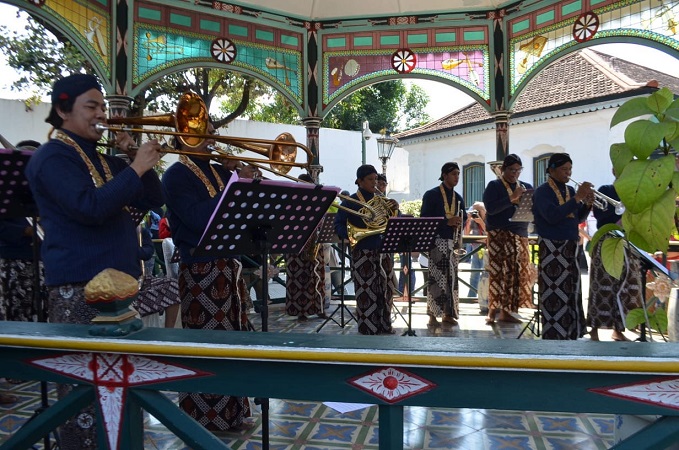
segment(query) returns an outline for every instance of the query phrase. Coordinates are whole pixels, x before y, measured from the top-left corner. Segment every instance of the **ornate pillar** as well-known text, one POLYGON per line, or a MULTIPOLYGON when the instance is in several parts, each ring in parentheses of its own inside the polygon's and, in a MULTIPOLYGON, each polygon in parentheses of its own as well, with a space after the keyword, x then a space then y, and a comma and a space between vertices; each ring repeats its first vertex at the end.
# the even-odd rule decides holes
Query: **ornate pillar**
POLYGON ((502 161, 508 153, 508 124, 510 116, 510 111, 496 111, 492 114, 495 120, 496 128, 496 157, 498 161, 502 161))
POLYGON ((319 163, 319 131, 322 118, 316 117, 305 117, 302 121, 307 131, 307 146, 311 151, 313 160, 310 162, 309 169, 309 174, 315 182, 318 182, 320 173, 323 171, 323 167, 319 163))
MULTIPOLYGON (((105 97, 108 103, 109 118, 120 117, 128 117, 130 111, 130 107, 133 100, 131 97, 122 95, 110 95, 105 97)), ((113 148, 111 152, 113 154, 118 153, 117 149, 113 148)), ((109 132, 109 142, 113 137, 111 132, 109 132)), ((139 145, 139 137, 136 137, 137 143, 139 145)))

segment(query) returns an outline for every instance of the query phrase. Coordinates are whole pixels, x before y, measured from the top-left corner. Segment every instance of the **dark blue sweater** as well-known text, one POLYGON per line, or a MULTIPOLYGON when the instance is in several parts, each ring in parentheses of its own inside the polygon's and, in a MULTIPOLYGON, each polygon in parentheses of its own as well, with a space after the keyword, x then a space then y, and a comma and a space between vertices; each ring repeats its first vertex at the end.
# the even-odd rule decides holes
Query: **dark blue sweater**
POLYGON ((33 252, 32 237, 24 235, 24 231, 30 225, 25 218, 22 217, 0 220, 0 258, 4 259, 19 260, 33 260, 33 252))
MULTIPOLYGON (((509 220, 515 212, 517 207, 509 199, 509 193, 500 178, 489 182, 483 194, 483 202, 486 209, 486 223, 488 231, 497 230, 507 230, 519 236, 528 237, 528 222, 513 222, 509 220)), ((533 189, 530 184, 521 182, 526 189, 533 189)), ((510 185, 513 191, 516 187, 516 183, 510 185)))
POLYGON ((217 258, 211 256, 201 257, 193 257, 191 253, 198 244, 214 211, 217 207, 221 197, 217 181, 213 175, 210 165, 214 168, 224 185, 228 183, 231 173, 220 165, 211 163, 207 160, 191 157, 191 159, 202 171, 218 193, 215 197, 211 198, 205 185, 186 165, 178 162, 169 167, 164 174, 162 181, 163 191, 167 201, 167 214, 168 220, 172 225, 172 235, 174 243, 179 249, 182 263, 205 262, 211 261, 217 258))
MULTIPOLYGON (((86 165, 75 149, 59 140, 52 139, 35 151, 27 166, 26 175, 37 205, 45 235, 42 251, 46 285, 51 286, 87 282, 104 269, 109 268, 117 269, 134 277, 141 275, 138 253, 139 244, 136 233, 136 224, 125 207, 130 206, 143 210, 162 206, 163 200, 159 178, 153 170, 147 172, 140 178, 121 158, 105 156, 114 178, 97 189, 86 165)), ((81 147, 104 179, 104 173, 93 142, 86 141, 74 135, 69 134, 81 147)))
MULTIPOLYGON (((445 217, 445 207, 443 199, 439 186, 428 190, 423 196, 420 217, 445 217)), ((455 211, 459 201, 459 207, 461 208, 463 217, 462 221, 463 225, 467 219, 466 209, 463 198, 452 189, 448 189, 444 187, 449 206, 455 211)), ((447 225, 446 221, 442 221, 437 230, 439 237, 446 239, 453 239, 457 229, 447 225)))
POLYGON ((546 239, 557 241, 574 240, 579 240, 579 235, 578 224, 586 219, 590 209, 587 205, 578 203, 575 199, 575 191, 573 187, 557 182, 556 183, 564 200, 567 188, 570 194, 570 200, 567 201, 561 206, 556 195, 547 181, 536 189, 533 196, 533 209, 536 231, 538 235, 546 239), (572 214, 573 217, 567 217, 572 214))

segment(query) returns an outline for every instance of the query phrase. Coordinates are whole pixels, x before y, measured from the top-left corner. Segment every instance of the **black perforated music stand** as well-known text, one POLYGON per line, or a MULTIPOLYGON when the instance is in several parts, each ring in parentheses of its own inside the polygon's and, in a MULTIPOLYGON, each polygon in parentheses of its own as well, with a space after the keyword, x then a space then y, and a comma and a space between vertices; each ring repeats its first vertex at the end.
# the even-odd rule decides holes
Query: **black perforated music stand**
MULTIPOLYGON (((406 258, 408 273, 410 275, 412 268, 412 263, 411 252, 429 252, 434 245, 434 242, 437 236, 437 229, 444 219, 443 217, 430 217, 424 218, 402 217, 395 217, 388 220, 387 226, 385 231, 380 250, 381 253, 402 253, 406 254, 406 258)), ((416 336, 416 333, 412 329, 412 301, 408 301, 408 329, 401 335, 416 336)), ((412 286, 410 286, 410 276, 408 275, 405 280, 408 291, 408 298, 412 299, 412 286)))
MULTIPOLYGON (((232 178, 224 190, 217 206, 197 246, 193 251, 193 256, 211 256, 215 257, 234 256, 246 254, 262 254, 262 294, 263 300, 261 310, 262 332, 268 331, 268 262, 270 253, 299 254, 341 189, 304 183, 283 182, 266 180, 238 179, 232 178)), ((259 399, 262 411, 262 432, 263 448, 269 449, 269 426, 268 399, 259 399)))
MULTIPOLYGON (((337 324, 340 328, 344 328, 351 320, 357 321, 354 316, 344 303, 345 297, 344 286, 342 286, 340 297, 340 303, 330 315, 316 330, 317 334, 330 320, 337 324), (340 313, 340 321, 335 320, 334 315, 339 311, 340 313), (344 316, 345 308, 350 318, 346 322, 344 316)), ((318 239, 318 243, 341 243, 342 247, 340 252, 344 253, 344 242, 337 236, 334 226, 334 222, 336 213, 327 213, 322 223, 318 239)), ((345 266, 345 259, 342 257, 340 265, 342 283, 344 282, 345 266)))

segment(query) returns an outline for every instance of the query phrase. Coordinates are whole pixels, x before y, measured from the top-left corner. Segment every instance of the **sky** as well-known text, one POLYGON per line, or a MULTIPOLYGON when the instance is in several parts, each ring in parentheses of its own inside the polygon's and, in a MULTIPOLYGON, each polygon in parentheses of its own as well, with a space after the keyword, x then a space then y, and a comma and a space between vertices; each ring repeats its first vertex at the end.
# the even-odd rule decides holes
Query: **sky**
MULTIPOLYGON (((632 44, 603 44, 591 48, 599 51, 676 76, 679 75, 679 59, 673 57, 655 49, 632 44)), ((470 96, 455 88, 436 81, 407 79, 405 81, 406 85, 417 84, 429 95, 430 100, 426 110, 432 120, 438 119, 474 101, 470 96)), ((17 73, 7 66, 5 56, 0 53, 0 98, 25 98, 29 96, 25 93, 20 93, 10 90, 11 83, 18 78, 17 73)), ((16 31, 23 28, 23 21, 16 19, 17 7, 0 2, 0 25, 5 25, 16 31)))

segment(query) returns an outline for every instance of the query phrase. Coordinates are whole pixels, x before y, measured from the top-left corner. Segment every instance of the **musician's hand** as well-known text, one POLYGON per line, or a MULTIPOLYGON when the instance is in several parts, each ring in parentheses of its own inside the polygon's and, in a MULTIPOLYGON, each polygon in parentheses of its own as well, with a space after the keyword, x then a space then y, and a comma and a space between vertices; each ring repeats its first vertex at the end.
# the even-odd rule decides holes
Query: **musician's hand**
POLYGON ((521 183, 513 192, 510 196, 510 202, 513 203, 518 203, 523 194, 526 190, 525 185, 524 187, 521 183))
POLYGON ((118 149, 130 157, 131 161, 135 159, 137 150, 136 143, 130 134, 126 132, 118 131, 115 135, 115 145, 117 149, 118 149))
POLYGON ((588 182, 584 182, 580 184, 576 192, 575 197, 576 201, 580 202, 585 201, 588 196, 594 196, 592 183, 588 182))
POLYGON ((448 219, 448 225, 454 227, 460 227, 462 224, 462 217, 458 215, 456 215, 453 217, 448 219))
POLYGON ((153 139, 141 145, 137 151, 136 157, 130 166, 134 169, 140 177, 146 172, 154 167, 162 157, 161 151, 162 147, 157 140, 153 139))
POLYGON ((388 199, 388 202, 390 206, 394 211, 399 209, 399 204, 396 200, 392 199, 388 199))

